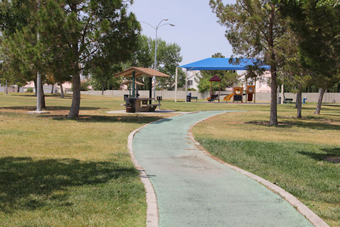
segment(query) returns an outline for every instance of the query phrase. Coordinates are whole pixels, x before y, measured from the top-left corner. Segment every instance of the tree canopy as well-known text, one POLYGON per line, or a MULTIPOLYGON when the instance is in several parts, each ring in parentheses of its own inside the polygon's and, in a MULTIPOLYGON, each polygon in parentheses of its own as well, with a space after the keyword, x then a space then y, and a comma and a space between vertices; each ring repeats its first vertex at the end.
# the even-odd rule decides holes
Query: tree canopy
POLYGON ((29 68, 41 71, 45 74, 52 74, 56 80, 62 82, 71 79, 73 88, 73 96, 71 108, 68 117, 78 117, 80 105, 80 74, 85 70, 95 70, 99 68, 106 71, 97 74, 106 75, 107 70, 111 70, 113 65, 117 65, 131 58, 131 54, 136 50, 138 37, 140 32, 140 26, 133 13, 127 13, 127 8, 133 0, 79 0, 75 1, 63 0, 14 0, 0 3, 1 9, 7 9, 0 14, 1 28, 8 42, 9 50, 7 56, 16 56, 19 60, 20 69, 26 75, 29 68))
MULTIPOLYGON (((157 70, 171 76, 168 78, 162 78, 158 80, 157 88, 170 90, 174 89, 176 68, 182 60, 181 52, 181 48, 178 44, 174 43, 167 43, 159 38, 157 41, 157 70)), ((148 68, 154 68, 155 40, 142 35, 139 39, 138 44, 138 48, 134 56, 131 65, 148 68)), ((185 75, 183 71, 179 69, 178 74, 178 86, 182 88, 185 83, 185 75)), ((140 82, 144 82, 145 89, 147 85, 144 80, 140 82)))
POLYGON ((297 37, 297 41, 300 55, 300 60, 304 68, 312 72, 313 82, 321 89, 317 108, 316 109, 315 114, 319 114, 321 108, 322 98, 327 88, 333 87, 340 79, 340 23, 340 8, 339 1, 333 0, 294 0, 280 0, 278 1, 283 13, 287 18, 291 18, 290 22, 290 26, 297 37))
POLYGON ((284 53, 281 51, 283 42, 282 42, 286 37, 287 22, 280 16, 280 9, 277 4, 272 1, 262 0, 237 0, 235 4, 224 4, 222 0, 210 0, 210 5, 218 18, 220 24, 227 27, 226 36, 233 48, 233 53, 239 58, 255 58, 268 65, 271 67, 271 108, 269 125, 278 125, 277 116, 277 72, 279 64, 284 58, 284 53))

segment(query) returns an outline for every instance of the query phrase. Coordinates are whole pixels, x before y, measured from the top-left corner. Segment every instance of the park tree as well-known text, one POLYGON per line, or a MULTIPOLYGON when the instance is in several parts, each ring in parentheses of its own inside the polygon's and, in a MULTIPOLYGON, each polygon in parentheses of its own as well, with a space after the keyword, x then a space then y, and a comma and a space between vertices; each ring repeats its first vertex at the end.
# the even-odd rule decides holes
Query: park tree
MULTIPOLYGON (((37 75, 39 72, 43 75, 46 68, 46 63, 49 59, 48 54, 49 50, 39 39, 38 34, 39 30, 38 25, 39 24, 38 13, 40 7, 39 2, 32 0, 23 1, 21 0, 15 0, 11 1, 6 1, 1 3, 1 5, 6 11, 2 14, 1 19, 2 39, 1 48, 4 60, 3 63, 7 69, 7 73, 17 81, 23 82, 24 81, 34 80, 37 87, 37 75)), ((44 93, 42 89, 42 83, 41 83, 39 109, 46 107, 45 102, 44 93)))
POLYGON ((111 89, 112 88, 117 89, 120 87, 120 83, 122 82, 121 78, 117 77, 114 77, 114 73, 115 74, 119 72, 123 70, 122 69, 121 65, 115 65, 105 61, 102 61, 100 57, 96 59, 95 58, 92 64, 94 65, 91 68, 91 78, 92 82, 91 83, 93 87, 96 91, 98 89, 102 90, 102 95, 104 95, 104 91, 107 89, 111 89))
POLYGON ((303 58, 300 57, 298 47, 297 37, 289 27, 286 31, 285 38, 281 40, 281 45, 278 45, 282 48, 281 51, 285 57, 281 62, 279 66, 279 75, 281 75, 282 81, 284 85, 293 88, 290 90, 296 94, 296 103, 297 113, 296 118, 302 118, 302 93, 305 89, 310 84, 312 80, 311 75, 311 71, 309 71, 305 68, 302 65, 303 58))
POLYGON ((285 16, 291 18, 290 26, 298 38, 298 44, 300 56, 304 59, 302 62, 304 67, 313 72, 313 80, 320 89, 318 103, 314 114, 320 114, 321 107, 323 96, 327 88, 331 88, 339 81, 340 69, 340 2, 336 0, 277 0, 285 16))
POLYGON ((64 65, 63 73, 67 73, 72 79, 73 95, 71 107, 68 117, 73 118, 78 117, 80 106, 80 94, 81 86, 80 75, 83 70, 89 70, 94 64, 95 59, 108 57, 107 61, 116 63, 123 62, 130 58, 131 52, 135 51, 137 40, 140 30, 140 25, 137 21, 133 13, 127 13, 127 8, 133 1, 113 0, 80 0, 76 1, 54 0, 47 0, 40 12, 41 34, 41 40, 50 46, 60 50, 59 56, 54 56, 54 61, 57 57, 64 65))
MULTIPOLYGON (((175 86, 175 78, 176 68, 180 65, 178 64, 182 61, 182 57, 180 54, 181 48, 178 44, 174 43, 167 43, 160 39, 157 42, 157 68, 159 71, 171 76, 168 78, 160 78, 158 81, 158 87, 161 88, 168 90, 173 90, 175 86)), ((185 74, 179 70, 179 77, 178 75, 179 80, 177 81, 179 81, 178 85, 184 85, 185 81, 185 74)))
MULTIPOLYGON (((180 54, 181 49, 179 45, 175 43, 167 43, 159 38, 157 41, 157 70, 171 76, 168 78, 162 78, 158 80, 158 88, 163 88, 169 90, 174 89, 176 68, 182 60, 182 56, 180 54)), ((147 37, 143 35, 139 39, 138 49, 135 53, 134 57, 132 61, 132 65, 135 66, 147 68, 154 68, 155 46, 155 40, 147 37)), ((185 75, 182 70, 178 70, 178 87, 183 87, 185 83, 185 75)), ((148 85, 147 78, 143 78, 140 82, 144 82, 144 87, 146 90, 148 85)))
MULTIPOLYGON (((222 92, 227 87, 232 86, 237 83, 238 83, 238 75, 234 71, 222 70, 204 70, 200 72, 200 74, 195 79, 198 84, 198 88, 200 92, 204 92, 209 91, 211 86, 210 80, 213 76, 217 76, 221 79, 220 87, 219 85, 218 83, 213 83, 212 86, 213 91, 217 91, 219 86, 222 92)), ((226 58, 220 53, 216 53, 211 57, 214 58, 226 58)))
POLYGON ((279 47, 280 41, 286 37, 284 35, 288 26, 285 20, 283 20, 277 3, 269 0, 237 0, 235 4, 228 4, 224 5, 222 0, 210 0, 210 6, 219 19, 220 24, 227 27, 226 36, 233 48, 233 53, 239 58, 255 58, 270 66, 271 78, 271 103, 270 118, 269 125, 278 125, 277 116, 277 74, 278 66, 284 57, 279 47))

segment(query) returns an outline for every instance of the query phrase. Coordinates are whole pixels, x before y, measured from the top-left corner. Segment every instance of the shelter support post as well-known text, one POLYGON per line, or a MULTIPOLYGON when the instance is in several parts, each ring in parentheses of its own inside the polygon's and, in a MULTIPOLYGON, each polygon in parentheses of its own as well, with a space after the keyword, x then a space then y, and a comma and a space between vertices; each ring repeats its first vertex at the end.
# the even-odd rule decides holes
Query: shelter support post
POLYGON ((134 99, 135 95, 135 71, 133 71, 132 74, 132 96, 134 99))
POLYGON ((149 77, 149 98, 150 98, 149 102, 150 106, 152 103, 152 99, 151 101, 152 95, 152 77, 149 77))

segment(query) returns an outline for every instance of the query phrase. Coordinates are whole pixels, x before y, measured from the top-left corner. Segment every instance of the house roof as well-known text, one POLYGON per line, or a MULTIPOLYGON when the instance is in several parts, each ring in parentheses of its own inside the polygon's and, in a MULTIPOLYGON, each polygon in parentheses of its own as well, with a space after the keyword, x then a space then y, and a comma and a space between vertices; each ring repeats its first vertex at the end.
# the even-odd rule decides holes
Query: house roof
MULTIPOLYGON (((255 59, 241 59, 240 63, 238 64, 230 64, 229 62, 230 58, 208 58, 188 64, 180 66, 178 67, 185 68, 189 71, 196 70, 246 70, 250 65, 252 66, 258 61, 255 59)), ((266 69, 270 69, 270 66, 266 65, 263 65, 262 68, 266 69)))
POLYGON ((165 74, 153 69, 138 67, 131 67, 119 73, 115 74, 115 77, 121 76, 124 77, 132 77, 132 74, 134 70, 135 72, 135 76, 136 78, 144 75, 146 76, 153 77, 153 76, 158 77, 170 77, 169 75, 165 74))

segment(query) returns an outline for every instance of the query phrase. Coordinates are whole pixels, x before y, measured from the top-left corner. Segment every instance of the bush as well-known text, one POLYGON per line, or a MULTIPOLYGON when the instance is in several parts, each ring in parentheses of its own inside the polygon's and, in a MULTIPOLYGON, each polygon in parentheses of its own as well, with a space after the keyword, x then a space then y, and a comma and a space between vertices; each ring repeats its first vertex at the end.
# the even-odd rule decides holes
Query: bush
POLYGON ((29 87, 30 88, 27 88, 26 92, 28 93, 32 93, 33 92, 33 88, 29 87))
POLYGON ((88 81, 82 81, 81 84, 81 91, 88 91, 89 90, 88 87, 90 84, 88 81))

